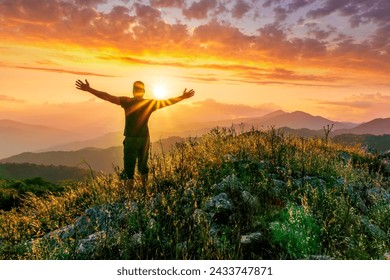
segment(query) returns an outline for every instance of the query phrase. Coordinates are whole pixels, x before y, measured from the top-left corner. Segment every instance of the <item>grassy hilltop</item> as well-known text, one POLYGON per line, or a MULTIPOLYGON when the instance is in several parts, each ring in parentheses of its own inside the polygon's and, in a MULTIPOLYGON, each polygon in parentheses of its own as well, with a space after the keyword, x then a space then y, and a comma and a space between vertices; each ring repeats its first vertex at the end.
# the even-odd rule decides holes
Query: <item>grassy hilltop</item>
POLYGON ((29 193, 18 208, 0 212, 0 259, 382 259, 387 258, 390 251, 390 190, 388 162, 362 150, 336 144, 327 139, 303 138, 285 135, 275 130, 238 133, 233 129, 220 129, 216 128, 199 139, 189 139, 177 144, 173 151, 152 156, 150 163, 150 175, 149 188, 145 190, 138 186, 133 189, 129 200, 124 200, 123 184, 117 174, 92 178, 67 187, 61 195, 47 194, 41 198, 29 193))

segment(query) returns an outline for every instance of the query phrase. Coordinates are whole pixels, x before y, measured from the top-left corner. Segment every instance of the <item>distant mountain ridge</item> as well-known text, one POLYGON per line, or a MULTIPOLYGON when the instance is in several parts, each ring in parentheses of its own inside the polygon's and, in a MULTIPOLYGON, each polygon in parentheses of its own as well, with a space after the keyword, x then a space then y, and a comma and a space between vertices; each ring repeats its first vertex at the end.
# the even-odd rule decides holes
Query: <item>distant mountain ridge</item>
POLYGON ((282 127, 288 127, 294 129, 304 129, 317 130, 322 130, 324 126, 333 124, 335 129, 348 129, 352 127, 351 124, 342 122, 333 121, 320 116, 314 116, 307 113, 300 111, 296 111, 291 113, 287 113, 280 111, 275 115, 271 115, 269 114, 261 118, 252 119, 247 122, 251 125, 256 125, 265 127, 269 126, 273 126, 277 128, 282 127))
MULTIPOLYGON (((69 151, 58 151, 32 152, 26 152, 19 154, 0 160, 0 163, 11 163, 22 164, 29 163, 39 165, 47 165, 72 167, 86 169, 90 168, 95 171, 101 171, 105 173, 112 173, 116 167, 123 168, 123 146, 114 146, 107 148, 100 148, 90 147, 69 151)), ((151 151, 154 153, 168 152, 177 142, 184 140, 180 137, 171 137, 152 143, 151 151)))
POLYGON ((361 134, 379 135, 390 134, 390 118, 378 118, 359 125, 353 128, 348 129, 344 129, 335 131, 336 136, 337 135, 344 134, 354 134, 363 135, 361 134))
POLYGON ((122 147, 112 147, 107 149, 93 148, 86 148, 76 151, 55 151, 38 153, 26 152, 0 160, 0 163, 30 163, 40 165, 47 165, 76 167, 85 169, 89 169, 89 166, 92 170, 101 171, 108 173, 112 173, 114 169, 113 166, 123 166, 122 162, 123 154, 122 147))
MULTIPOLYGON (((94 171, 101 171, 105 173, 113 173, 116 167, 123 168, 123 146, 116 146, 105 149, 99 148, 86 148, 76 151, 56 151, 36 153, 26 152, 1 160, 0 163, 34 164, 38 165, 55 166, 65 166, 86 169, 90 168, 94 171)), ((390 134, 381 136, 367 135, 342 134, 333 138, 336 143, 340 143, 344 145, 359 145, 363 147, 368 147, 382 153, 390 150, 390 134)), ((152 152, 156 153, 167 152, 177 143, 184 139, 180 137, 171 137, 160 141, 152 143, 152 152)), ((323 137, 323 133, 319 131, 304 129, 279 128, 285 134, 295 135, 301 137, 323 137)))
POLYGON ((44 148, 53 145, 74 141, 80 137, 78 134, 71 132, 46 126, 27 124, 15 121, 4 119, 0 120, 0 158, 27 151, 32 151, 44 148))
POLYGON ((123 140, 123 132, 111 132, 96 138, 89 139, 82 141, 76 141, 67 143, 60 145, 52 146, 36 151, 37 152, 60 151, 74 151, 86 148, 87 147, 102 148, 102 149, 114 146, 119 146, 123 140))
MULTIPOLYGON (((191 136, 193 137, 200 136, 216 127, 234 127, 241 129, 249 130, 253 127, 256 129, 269 129, 270 127, 281 128, 288 128, 296 130, 312 130, 305 133, 309 135, 316 131, 323 134, 323 128, 329 125, 333 125, 331 136, 346 134, 368 134, 377 135, 390 134, 390 118, 375 119, 365 123, 360 124, 356 124, 345 122, 338 122, 318 116, 314 116, 301 111, 297 111, 289 113, 279 110, 260 117, 231 119, 216 121, 193 123, 188 124, 184 127, 177 127, 173 130, 164 132, 151 130, 153 141, 159 140, 155 137, 161 134, 163 139, 174 136, 185 137, 191 136)), ((80 139, 79 135, 71 132, 45 126, 25 124, 8 120, 0 120, 0 159, 25 152, 70 151, 74 151, 89 147, 93 147, 105 149, 114 146, 121 146, 123 138, 122 132, 116 132, 108 133, 97 138, 89 139, 80 139)))

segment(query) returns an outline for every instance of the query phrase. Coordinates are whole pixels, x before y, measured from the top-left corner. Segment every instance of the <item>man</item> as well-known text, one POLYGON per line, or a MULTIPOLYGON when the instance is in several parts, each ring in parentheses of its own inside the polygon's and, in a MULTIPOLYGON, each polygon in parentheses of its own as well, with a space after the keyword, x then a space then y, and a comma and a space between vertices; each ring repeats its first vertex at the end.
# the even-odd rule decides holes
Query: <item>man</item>
POLYGON ((148 173, 148 154, 150 143, 150 138, 148 126, 148 121, 152 113, 157 110, 177 103, 183 100, 194 96, 195 92, 193 89, 189 90, 185 89, 182 95, 177 97, 164 100, 144 99, 145 89, 143 82, 139 81, 134 82, 133 87, 133 98, 125 96, 119 97, 91 88, 87 80, 83 81, 77 79, 76 84, 77 89, 89 92, 97 97, 123 107, 125 114, 125 125, 124 134, 125 138, 123 142, 124 148, 124 174, 128 191, 133 187, 134 180, 135 167, 138 159, 138 171, 141 175, 142 186, 146 188, 148 173))

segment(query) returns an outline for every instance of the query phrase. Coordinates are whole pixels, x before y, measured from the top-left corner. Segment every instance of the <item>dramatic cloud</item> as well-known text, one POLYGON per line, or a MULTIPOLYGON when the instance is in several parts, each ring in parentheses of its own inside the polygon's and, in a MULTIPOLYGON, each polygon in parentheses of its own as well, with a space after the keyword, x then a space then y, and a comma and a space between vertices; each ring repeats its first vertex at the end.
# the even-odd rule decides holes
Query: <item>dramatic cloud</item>
POLYGON ((243 0, 240 0, 236 1, 235 5, 232 10, 232 15, 234 18, 241 19, 246 13, 250 11, 251 7, 250 4, 243 0))
POLYGON ((297 10, 306 6, 312 2, 313 1, 307 0, 293 0, 288 4, 288 8, 289 12, 293 12, 297 10))
MULTIPOLYGON (((6 43, 9 40, 27 44, 31 42, 49 46, 59 43, 66 44, 88 49, 114 49, 124 57, 132 57, 126 62, 131 63, 143 60, 151 64, 160 64, 159 58, 179 64, 177 58, 194 58, 185 62, 189 67, 208 64, 203 61, 210 58, 221 61, 228 65, 266 63, 270 69, 276 68, 282 63, 282 68, 298 67, 304 72, 314 69, 322 76, 322 72, 333 67, 339 72, 346 68, 356 71, 373 71, 382 75, 390 70, 390 2, 386 0, 318 0, 314 1, 302 0, 270 0, 264 1, 242 0, 235 1, 219 0, 180 1, 174 0, 122 1, 123 5, 108 7, 109 1, 95 0, 35 0, 0 0, 0 34, 6 43), (337 17, 342 22, 351 23, 341 28, 330 16, 337 17), (171 18, 169 12, 171 8, 175 8, 175 16, 171 18), (105 9, 99 8, 105 3, 105 9), (257 26, 257 32, 252 29, 257 26)), ((296 78, 307 74, 299 73, 296 78)))
POLYGON ((281 22, 286 20, 288 15, 288 12, 285 8, 281 7, 277 7, 275 8, 274 9, 275 17, 275 21, 277 22, 281 22))
POLYGON ((224 54, 227 55, 234 55, 235 52, 239 57, 241 54, 236 52, 240 50, 245 50, 250 48, 250 45, 253 41, 253 37, 243 34, 238 28, 221 24, 214 20, 207 24, 201 25, 194 29, 193 34, 193 39, 203 45, 206 52, 210 44, 210 47, 215 50, 219 49, 223 49, 223 51, 220 55, 224 54))
POLYGON ((193 2, 190 6, 189 8, 183 10, 183 14, 189 19, 203 19, 207 18, 209 11, 217 7, 217 0, 201 0, 198 2, 193 2))
POLYGON ((151 5, 155 7, 166 8, 170 8, 174 7, 178 8, 182 8, 184 5, 185 4, 184 1, 180 0, 151 0, 151 5))

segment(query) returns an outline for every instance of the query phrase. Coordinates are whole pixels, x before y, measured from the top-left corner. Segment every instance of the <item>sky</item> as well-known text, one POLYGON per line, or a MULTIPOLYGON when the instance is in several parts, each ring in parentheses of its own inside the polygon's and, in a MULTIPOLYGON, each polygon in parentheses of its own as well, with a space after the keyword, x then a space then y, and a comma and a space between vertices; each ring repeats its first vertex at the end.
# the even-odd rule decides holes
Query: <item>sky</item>
POLYGON ((300 110, 337 121, 365 122, 375 118, 390 117, 390 0, 197 0, 193 1, 165 0, 114 1, 96 0, 0 0, 0 118, 59 127, 65 130, 83 132, 85 136, 96 136, 105 132, 122 130, 124 113, 116 106, 96 99, 91 94, 77 90, 74 84, 77 79, 88 80, 92 87, 118 96, 131 95, 132 83, 136 80, 143 80, 146 86, 146 98, 155 98, 153 89, 157 87, 166 91, 165 99, 181 95, 185 88, 195 90, 195 96, 176 105, 156 112, 151 121, 152 126, 170 125, 224 119, 261 116, 279 109, 289 112, 300 110))

